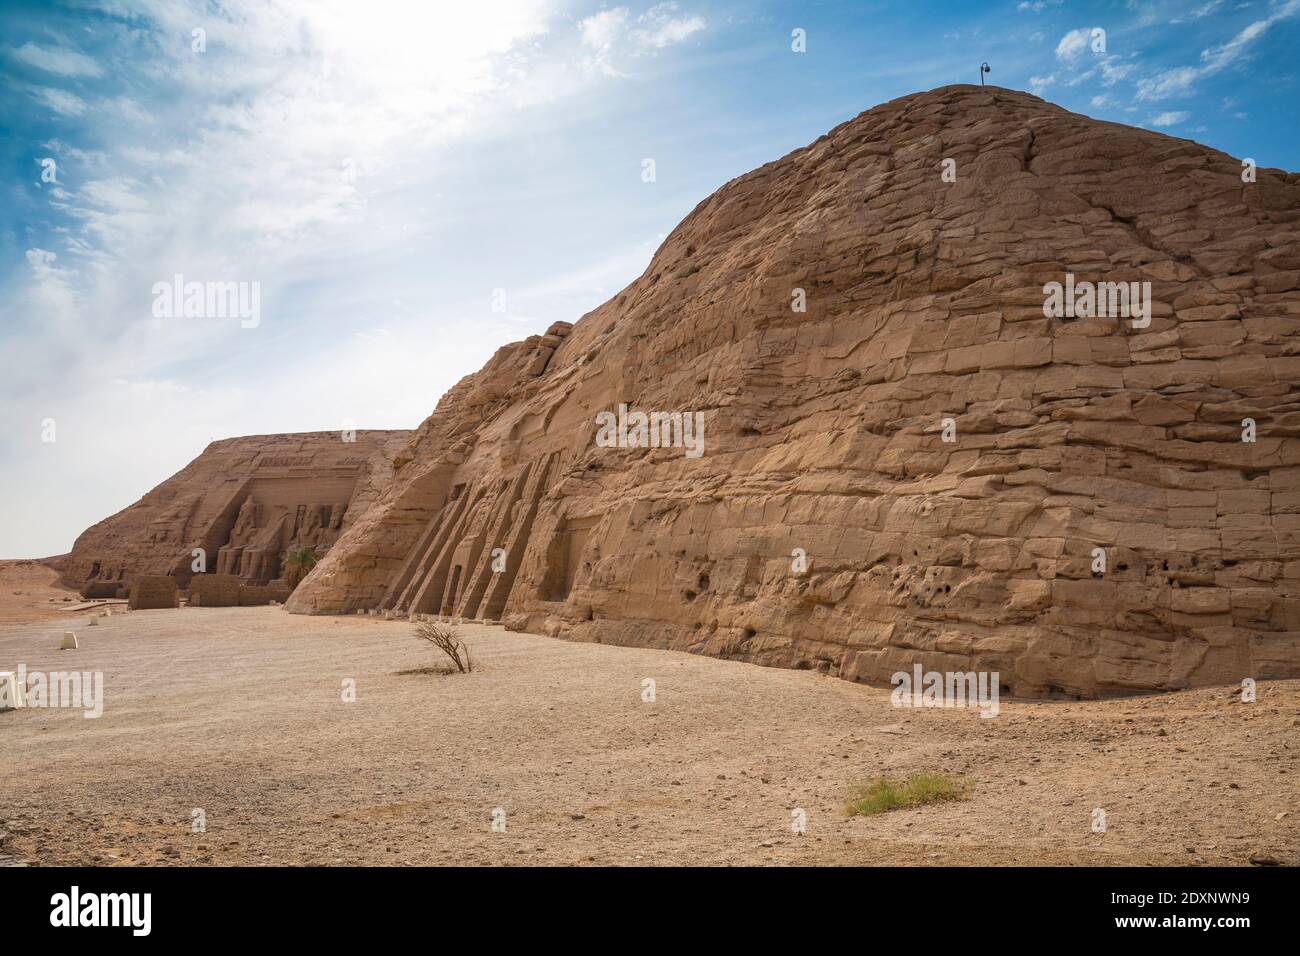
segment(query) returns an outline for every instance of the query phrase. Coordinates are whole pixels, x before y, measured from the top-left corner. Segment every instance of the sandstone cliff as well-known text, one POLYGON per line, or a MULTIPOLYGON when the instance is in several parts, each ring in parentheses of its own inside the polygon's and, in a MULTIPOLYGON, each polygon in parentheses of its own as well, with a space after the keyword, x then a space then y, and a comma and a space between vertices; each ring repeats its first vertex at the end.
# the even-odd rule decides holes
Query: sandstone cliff
POLYGON ((249 584, 265 584, 280 577, 279 558, 287 547, 299 545, 327 550, 378 497, 393 475, 392 457, 409 439, 411 431, 355 431, 355 441, 344 441, 342 431, 241 437, 211 443, 198 458, 129 507, 84 531, 59 566, 66 584, 95 591, 95 596, 112 596, 114 583, 128 584, 138 576, 171 574, 185 587, 192 575, 194 549, 202 549, 206 571, 235 574, 249 584))
POLYGON ((889 102, 864 113, 808 146, 723 186, 675 228, 640 279, 577 323, 507 347, 447 394, 400 455, 398 476, 293 595, 290 611, 334 614, 368 606, 489 618, 571 639, 673 648, 764 664, 821 669, 855 681, 883 682, 916 662, 937 670, 998 670, 1005 693, 1090 696, 1300 674, 1300 176, 1265 168, 1243 183, 1241 161, 1193 142, 1077 116, 1024 93, 958 85, 889 102), (623 404, 637 411, 703 413, 704 454, 692 458, 679 447, 601 447, 596 417, 623 404), (1151 283, 1150 324, 1121 317, 1045 318, 1045 284, 1078 281, 1151 283))

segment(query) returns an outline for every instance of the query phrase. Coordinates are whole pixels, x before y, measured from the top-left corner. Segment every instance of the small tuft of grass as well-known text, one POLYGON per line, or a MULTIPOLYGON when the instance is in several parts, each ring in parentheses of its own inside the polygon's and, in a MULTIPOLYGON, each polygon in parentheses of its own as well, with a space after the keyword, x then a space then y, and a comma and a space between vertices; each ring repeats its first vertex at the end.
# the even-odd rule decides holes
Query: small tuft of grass
POLYGON ((402 670, 395 672, 395 676, 417 676, 426 675, 449 676, 458 673, 456 669, 450 665, 435 665, 425 667, 402 670))
POLYGON ((888 781, 884 777, 861 787, 845 809, 845 813, 850 816, 859 815, 867 816, 883 813, 893 809, 914 807, 936 802, 967 799, 970 790, 964 781, 945 774, 922 772, 917 773, 898 783, 888 781))

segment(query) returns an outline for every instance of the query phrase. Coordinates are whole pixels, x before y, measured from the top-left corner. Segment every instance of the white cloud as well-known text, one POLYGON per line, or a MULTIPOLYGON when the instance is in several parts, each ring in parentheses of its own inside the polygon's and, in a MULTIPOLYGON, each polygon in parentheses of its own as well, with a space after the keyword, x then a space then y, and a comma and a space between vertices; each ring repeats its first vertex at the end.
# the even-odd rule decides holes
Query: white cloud
POLYGON ((50 251, 38 248, 33 248, 26 251, 25 257, 30 266, 35 270, 49 268, 57 259, 57 255, 50 251))
POLYGON ((153 121, 153 117, 147 110, 134 100, 125 96, 119 96, 99 101, 95 104, 96 108, 113 114, 130 123, 137 124, 145 124, 153 121))
POLYGON ((51 151, 61 160, 73 160, 87 167, 102 166, 106 160, 106 156, 102 151, 92 150, 83 150, 69 144, 57 138, 53 138, 43 143, 41 148, 51 151))
POLYGON ((1091 38, 1091 28, 1079 28, 1067 32, 1058 43, 1055 52, 1057 59, 1064 62, 1071 63, 1077 60, 1089 46, 1091 38))
POLYGON ((1192 11, 1183 17, 1176 17, 1171 19, 1169 23, 1176 24, 1192 20, 1197 20, 1209 15, 1219 9, 1223 5, 1223 0, 1211 0, 1211 1, 1192 11))
POLYGON ((34 97, 48 108, 58 114, 66 116, 78 116, 84 113, 87 107, 85 101, 76 95, 61 89, 35 86, 30 88, 30 92, 34 97))
POLYGON ((78 195, 97 206, 116 211, 135 211, 147 208, 148 203, 137 194, 144 188, 137 182, 123 178, 87 181, 80 189, 78 195))
POLYGON ((625 33, 630 14, 627 8, 620 7, 602 11, 582 20, 579 25, 582 44, 591 50, 590 67, 610 75, 619 75, 612 62, 616 45, 625 33))
POLYGON ((649 9, 639 20, 644 25, 634 32, 637 42, 644 47, 654 49, 661 49, 671 44, 679 42, 705 29, 706 24, 703 18, 696 16, 676 17, 677 5, 673 2, 663 2, 649 9))
POLYGON ((1300 13, 1300 0, 1287 0, 1265 19, 1254 21, 1225 43, 1202 50, 1199 66, 1185 66, 1165 71, 1153 77, 1138 80, 1137 100, 1152 101, 1190 93, 1197 81, 1222 71, 1246 55, 1251 44, 1276 23, 1300 13))
MULTIPOLYGON (((1127 77, 1134 69, 1133 64, 1122 60, 1115 55, 1106 53, 1103 49, 1094 49, 1095 40, 1105 40, 1100 33, 1094 39, 1094 32, 1100 29, 1088 27, 1071 30, 1062 36, 1055 50, 1055 55, 1062 70, 1077 71, 1062 80, 1067 86, 1075 86, 1094 78, 1100 69, 1102 85, 1110 86, 1127 77)), ((1096 45, 1104 47, 1104 42, 1096 45)))
POLYGON ((1048 87, 1054 84, 1056 80, 1055 73, 1047 76, 1031 76, 1029 79, 1030 89, 1035 95, 1039 95, 1048 87))
POLYGON ((1244 54, 1249 44, 1267 30, 1275 18, 1271 18, 1261 21, 1256 21, 1250 24, 1228 42, 1219 46, 1210 48, 1202 52, 1201 56, 1203 64, 1202 69, 1208 73, 1216 72, 1230 65, 1239 57, 1244 54))
POLYGON ((1147 122, 1150 126, 1159 128, 1173 126, 1181 123, 1189 118, 1190 113, 1183 111, 1165 111, 1149 118, 1147 122))
POLYGON ((81 53, 63 48, 50 48, 28 42, 11 51, 13 58, 43 71, 69 77, 100 77, 103 71, 93 59, 81 53))
MULTIPOLYGON (((546 186, 487 178, 483 196, 441 198, 446 181, 466 181, 465 166, 491 166, 502 141, 522 128, 543 141, 572 117, 563 109, 539 109, 579 94, 593 107, 603 74, 582 69, 593 47, 573 43, 572 22, 549 0, 481 0, 473 5, 410 4, 401 0, 226 0, 220 5, 140 0, 129 25, 100 37, 117 62, 131 62, 133 85, 20 86, 34 103, 82 120, 48 133, 40 154, 58 157, 60 191, 45 193, 58 217, 26 253, 27 268, 0 295, 0 352, 6 356, 0 403, 16 422, 58 418, 58 444, 24 446, 26 430, 0 448, 6 487, 23 490, 0 501, 4 547, 18 553, 67 547, 76 532, 125 505, 192 458, 208 440, 233 435, 330 428, 347 417, 367 427, 414 427, 463 373, 481 367, 499 345, 522 337, 513 316, 574 318, 598 304, 596 284, 612 293, 644 268, 650 252, 624 256, 598 277, 529 296, 536 269, 503 257, 478 298, 439 271, 444 249, 480 232, 502 204, 532 215, 527 201, 546 186), (178 272, 193 281, 260 281, 262 322, 255 330, 224 320, 152 320, 152 284, 178 272), (510 285, 512 312, 500 321, 478 305, 494 285, 510 285), (209 50, 196 56, 184 40, 196 24, 208 28, 209 50), (31 502, 67 501, 55 518, 30 519, 31 502), (401 296, 411 305, 395 316, 389 304, 401 296)), ((663 5, 613 24, 610 66, 650 57, 701 32, 703 20, 663 5)))
POLYGON ((588 70, 611 76, 625 75, 619 65, 622 61, 657 51, 684 40, 706 28, 706 21, 698 16, 679 16, 677 3, 665 2, 656 5, 634 19, 627 7, 617 7, 601 11, 579 22, 581 43, 590 52, 584 64, 588 70))
POLYGON ((1181 67, 1171 70, 1165 71, 1152 78, 1143 78, 1138 81, 1137 100, 1157 100, 1187 93, 1191 90, 1192 86, 1203 74, 1195 68, 1181 67))
POLYGON ((56 266, 58 256, 54 252, 40 248, 32 248, 25 251, 25 258, 30 268, 32 279, 30 290, 30 314, 39 322, 65 328, 69 326, 68 317, 74 313, 78 305, 77 298, 72 286, 75 279, 75 272, 56 266))
POLYGON ((1112 56, 1105 56, 1101 62, 1101 66, 1103 77, 1102 81, 1103 85, 1109 86, 1120 80, 1124 79, 1130 75, 1134 68, 1134 64, 1121 62, 1112 56))

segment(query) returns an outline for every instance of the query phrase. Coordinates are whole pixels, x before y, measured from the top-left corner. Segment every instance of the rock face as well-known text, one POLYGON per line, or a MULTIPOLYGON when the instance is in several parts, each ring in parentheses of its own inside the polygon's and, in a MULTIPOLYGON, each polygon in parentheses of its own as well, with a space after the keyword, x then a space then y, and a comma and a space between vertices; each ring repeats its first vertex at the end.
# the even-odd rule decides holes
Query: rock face
POLYGON ((885 684, 896 670, 998 671, 1003 692, 1029 696, 1097 696, 1300 674, 1300 176, 1262 168, 1246 183, 1241 161, 1195 143, 1074 115, 1027 94, 959 85, 903 98, 870 110, 806 147, 725 185, 675 228, 640 279, 577 323, 507 347, 450 391, 414 435, 397 478, 293 594, 292 612, 337 613, 373 608, 485 618, 570 639, 677 649, 885 684), (1150 282, 1149 310, 1089 317, 1084 299, 1070 317, 1048 317, 1049 283, 1150 282), (658 421, 671 447, 622 447, 638 437, 636 412, 685 413, 658 421), (626 444, 606 418, 623 404, 630 431, 626 444))
POLYGON ((133 505, 82 533, 61 565, 64 581, 88 596, 106 594, 116 583, 128 584, 142 575, 172 575, 181 588, 187 586, 193 573, 194 549, 202 549, 207 571, 229 576, 246 586, 265 585, 280 578, 280 556, 291 546, 309 546, 324 552, 373 503, 393 476, 392 457, 409 441, 410 431, 357 431, 354 441, 345 441, 343 432, 285 434, 236 438, 211 443, 199 457, 133 505))

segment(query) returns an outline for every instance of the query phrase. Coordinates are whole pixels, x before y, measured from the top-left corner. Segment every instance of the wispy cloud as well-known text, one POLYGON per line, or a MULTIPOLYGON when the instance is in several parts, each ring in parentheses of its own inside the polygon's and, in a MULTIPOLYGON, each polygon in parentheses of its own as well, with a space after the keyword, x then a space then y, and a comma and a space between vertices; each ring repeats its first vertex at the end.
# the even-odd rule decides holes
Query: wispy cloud
POLYGON ((1137 98, 1144 101, 1153 101, 1190 93, 1198 81, 1222 71, 1248 55, 1251 45, 1268 31, 1274 24, 1300 14, 1300 0, 1287 0, 1268 17, 1251 23, 1225 43, 1202 50, 1199 65, 1178 67, 1138 81, 1137 98))
POLYGON ((1078 86, 1099 76, 1103 86, 1111 86, 1129 76, 1135 68, 1134 64, 1109 53, 1106 48, 1106 33, 1100 28, 1086 27, 1073 29, 1064 34, 1058 42, 1054 52, 1063 83, 1068 86, 1078 86))
POLYGON ((1202 19, 1222 8, 1223 4, 1223 0, 1210 0, 1210 1, 1182 16, 1175 17, 1170 20, 1170 23, 1175 24, 1202 19))
POLYGON ((1128 77, 1135 70, 1135 64, 1124 62, 1113 56, 1107 56, 1102 58, 1100 65, 1103 85, 1109 86, 1128 77))
POLYGON ((1089 47, 1091 39, 1092 28, 1078 28, 1069 31, 1061 38, 1055 50, 1056 59, 1069 63, 1076 62, 1089 47))
POLYGON ((639 26, 634 32, 634 38, 639 46, 650 49, 662 49, 667 46, 681 41, 705 29, 706 25, 705 20, 698 15, 682 16, 677 15, 678 8, 676 2, 663 2, 651 8, 639 18, 639 26))
POLYGON ((99 77, 103 75, 103 71, 93 59, 77 51, 60 47, 45 47, 32 42, 27 42, 10 52, 14 59, 43 71, 67 77, 99 77))
POLYGON ((82 115, 87 110, 87 104, 82 98, 68 91, 50 87, 32 86, 30 92, 40 103, 53 112, 62 116, 74 117, 82 115))
MULTIPOLYGON (((547 195, 557 177, 501 170, 501 142, 532 143, 567 159, 567 137, 554 134, 574 113, 553 103, 600 107, 609 74, 584 63, 599 48, 612 68, 644 71, 705 29, 703 18, 672 3, 619 9, 604 35, 580 32, 567 8, 554 0, 488 0, 466 5, 246 0, 141 3, 130 12, 110 1, 95 13, 96 60, 21 37, 0 47, 0 60, 27 101, 22 185, 51 217, 32 232, 0 295, 1 406, 19 423, 59 418, 59 446, 25 445, 40 433, 23 427, 0 441, 6 485, 34 489, 55 460, 67 480, 42 492, 78 503, 53 522, 30 517, 31 508, 0 510, 7 540, 71 539, 72 533, 124 505, 219 436, 334 427, 346 417, 370 427, 414 427, 461 375, 480 367, 496 348, 558 318, 577 318, 642 270, 652 250, 613 238, 607 270, 556 288, 536 281, 564 251, 563 243, 518 265, 510 216, 569 214, 569 199, 547 195), (187 281, 260 283, 262 322, 254 329, 218 319, 158 320, 151 315, 153 285, 180 272, 187 281), (100 481, 98 460, 123 448, 134 449, 120 480, 100 481), (456 276, 467 240, 498 259, 473 266, 473 277, 456 276), (489 311, 489 291, 497 284, 510 286, 510 311, 501 317, 489 311), (448 181, 481 185, 480 196, 444 195, 448 181), (57 185, 40 179, 42 157, 58 160, 57 185), (207 51, 191 49, 190 30, 207 29, 207 51), (109 62, 132 64, 129 78, 108 67, 109 62)), ((593 261, 569 247, 570 267, 593 261)))
POLYGON ((620 7, 602 11, 582 20, 579 26, 582 45, 590 50, 589 68, 611 75, 620 75, 613 62, 616 45, 626 33, 631 14, 626 7, 620 7))
POLYGON ((601 11, 582 20, 579 24, 581 43, 588 53, 585 63, 587 69, 611 76, 624 76, 624 62, 682 41, 706 28, 706 21, 698 15, 679 15, 677 3, 665 2, 654 6, 635 18, 627 7, 617 7, 601 11))
POLYGON ((1150 117, 1147 122, 1150 126, 1158 128, 1168 127, 1179 124, 1189 119, 1190 113, 1186 111, 1165 111, 1150 117))

